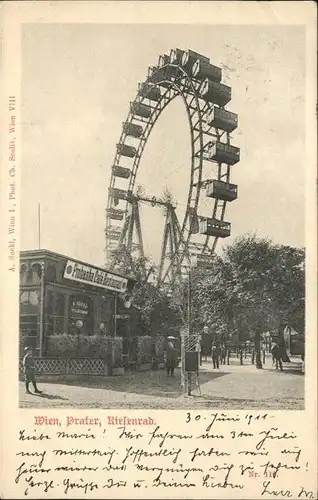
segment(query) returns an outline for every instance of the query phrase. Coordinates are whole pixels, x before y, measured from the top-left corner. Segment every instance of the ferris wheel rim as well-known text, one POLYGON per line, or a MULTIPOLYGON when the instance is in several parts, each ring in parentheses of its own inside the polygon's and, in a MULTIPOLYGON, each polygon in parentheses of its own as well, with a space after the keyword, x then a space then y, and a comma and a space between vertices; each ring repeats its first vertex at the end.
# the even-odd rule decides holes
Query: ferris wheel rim
MULTIPOLYGON (((185 106, 187 114, 191 141, 191 171, 190 180, 188 188, 188 197, 182 223, 181 234, 179 245, 184 244, 184 249, 182 255, 182 259, 189 256, 189 245, 191 242, 191 226, 188 232, 185 242, 184 237, 187 222, 190 217, 190 209, 194 209, 194 213, 197 213, 198 206, 200 199, 203 163, 203 150, 202 111, 200 105, 200 98, 198 90, 201 83, 197 81, 183 68, 178 64, 173 64, 170 62, 160 68, 168 67, 173 69, 181 75, 173 80, 165 78, 155 83, 154 88, 160 88, 163 83, 168 86, 152 109, 148 122, 144 122, 145 124, 142 135, 143 136, 138 145, 131 170, 127 192, 133 192, 136 182, 136 178, 142 156, 150 135, 157 121, 169 104, 177 97, 181 97, 185 106), (196 189, 194 207, 191 204, 191 197, 194 187, 195 146, 194 143, 194 127, 192 121, 192 116, 198 114, 197 124, 199 127, 198 133, 199 141, 198 174, 198 180, 196 184, 196 189), (175 83, 184 79, 193 94, 185 93, 180 83, 175 83), (195 106, 193 115, 191 116, 190 109, 190 105, 187 100, 190 94, 192 97, 191 102, 195 101, 195 106), (194 84, 196 81, 197 87, 194 84)), ((206 236, 200 253, 214 253, 218 238, 218 236, 206 236), (211 239, 213 239, 212 247, 208 246, 211 239)), ((128 124, 133 124, 136 119, 130 108, 125 123, 128 124)), ((133 103, 138 102, 142 104, 147 100, 147 96, 140 96, 140 88, 133 103)), ((121 156, 118 147, 112 165, 119 165, 121 156)), ((109 190, 115 186, 116 177, 112 171, 109 187, 109 190)), ((107 209, 113 209, 113 198, 108 193, 108 200, 107 209)), ((124 144, 126 135, 123 128, 118 145, 124 144)), ((224 200, 220 220, 224 220, 226 201, 224 200)), ((127 199, 125 203, 125 221, 127 218, 129 200, 127 199)), ((214 199, 213 216, 215 215, 217 207, 218 199, 214 199)), ((111 219, 107 216, 106 220, 107 227, 110 227, 111 219)), ((149 83, 149 75, 142 85, 149 83)), ((227 140, 229 144, 229 135, 227 132, 227 140)), ((111 252, 110 245, 106 249, 111 252)), ((204 103, 203 109, 208 104, 204 103)))

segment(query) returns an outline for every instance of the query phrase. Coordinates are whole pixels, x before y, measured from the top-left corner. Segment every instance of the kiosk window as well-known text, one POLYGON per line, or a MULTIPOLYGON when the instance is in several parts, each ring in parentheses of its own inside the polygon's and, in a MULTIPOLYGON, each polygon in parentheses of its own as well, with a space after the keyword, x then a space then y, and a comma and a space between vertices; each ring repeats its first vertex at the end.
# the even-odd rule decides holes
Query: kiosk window
POLYGON ((48 290, 47 297, 47 313, 46 330, 48 335, 56 334, 60 334, 64 333, 63 330, 64 323, 65 305, 65 296, 61 293, 48 290))
POLYGON ((31 290, 27 291, 24 291, 20 293, 20 313, 21 315, 26 314, 37 314, 39 311, 39 291, 35 290, 31 290))
POLYGON ((28 268, 27 267, 25 264, 22 264, 20 267, 20 286, 26 285, 27 281, 28 268))
POLYGON ((78 332, 75 321, 79 319, 83 321, 83 326, 81 329, 81 333, 88 335, 94 335, 93 310, 93 303, 92 299, 88 295, 82 294, 78 294, 76 295, 71 295, 69 298, 69 333, 74 334, 78 332))

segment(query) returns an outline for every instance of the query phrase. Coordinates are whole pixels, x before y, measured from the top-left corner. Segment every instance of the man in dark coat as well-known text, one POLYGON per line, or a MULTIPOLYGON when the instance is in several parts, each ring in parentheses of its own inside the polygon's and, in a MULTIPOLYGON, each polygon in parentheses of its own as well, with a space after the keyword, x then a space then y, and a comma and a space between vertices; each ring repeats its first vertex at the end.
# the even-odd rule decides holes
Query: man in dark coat
POLYGON ((200 345, 200 365, 202 362, 203 356, 205 357, 205 361, 207 361, 207 357, 209 354, 211 350, 211 343, 209 335, 205 332, 203 332, 202 336, 201 334, 200 345))
POLYGON ((168 337, 167 339, 168 341, 166 351, 166 365, 167 373, 168 377, 169 375, 174 376, 174 371, 177 364, 177 362, 178 352, 173 343, 174 337, 168 337))
POLYGON ((219 369, 220 353, 220 347, 219 343, 213 343, 212 348, 212 353, 211 351, 212 356, 213 366, 214 369, 217 368, 219 369))
POLYGON ((227 352, 226 349, 226 345, 224 344, 222 344, 220 352, 221 364, 226 364, 226 356, 227 352))
POLYGON ((280 369, 280 371, 283 371, 282 360, 283 362, 283 347, 275 343, 274 343, 272 347, 271 352, 273 359, 273 363, 277 362, 276 363, 276 370, 280 369))
POLYGON ((34 388, 34 392, 38 394, 42 393, 42 391, 38 390, 36 383, 35 374, 35 367, 34 360, 32 354, 32 348, 30 347, 26 347, 25 350, 25 355, 23 359, 23 368, 25 379, 26 394, 32 394, 30 390, 29 391, 29 386, 30 382, 31 382, 34 388))

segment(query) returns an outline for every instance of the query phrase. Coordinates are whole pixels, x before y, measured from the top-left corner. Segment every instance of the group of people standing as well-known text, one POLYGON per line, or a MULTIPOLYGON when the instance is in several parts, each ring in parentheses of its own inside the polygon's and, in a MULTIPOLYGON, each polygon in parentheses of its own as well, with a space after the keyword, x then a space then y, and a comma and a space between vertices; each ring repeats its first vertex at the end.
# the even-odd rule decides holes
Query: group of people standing
MULTIPOLYGON (((201 341, 200 356, 200 364, 202 364, 203 356, 207 362, 207 357, 211 356, 213 365, 213 369, 220 369, 220 365, 230 364, 229 363, 231 352, 228 346, 220 341, 212 341, 212 344, 205 343, 201 341)), ((168 376, 174 376, 174 371, 178 364, 179 352, 175 345, 175 337, 169 336, 171 337, 167 337, 167 342, 165 352, 165 365, 168 376)), ((283 362, 288 361, 285 357, 285 351, 283 346, 273 342, 271 351, 273 362, 276 366, 276 369, 283 370, 283 362)), ((255 348, 252 351, 252 363, 254 362, 255 352, 255 348)))
POLYGON ((222 344, 213 342, 212 344, 211 351, 211 355, 214 369, 218 369, 220 368, 220 364, 226 364, 226 362, 227 358, 229 363, 229 352, 225 345, 226 344, 222 344))
POLYGON ((222 340, 223 339, 213 339, 208 335, 202 335, 200 345, 200 364, 202 364, 203 357, 205 357, 205 361, 207 361, 207 357, 211 356, 213 364, 213 369, 218 369, 221 364, 229 364, 230 350, 222 340))

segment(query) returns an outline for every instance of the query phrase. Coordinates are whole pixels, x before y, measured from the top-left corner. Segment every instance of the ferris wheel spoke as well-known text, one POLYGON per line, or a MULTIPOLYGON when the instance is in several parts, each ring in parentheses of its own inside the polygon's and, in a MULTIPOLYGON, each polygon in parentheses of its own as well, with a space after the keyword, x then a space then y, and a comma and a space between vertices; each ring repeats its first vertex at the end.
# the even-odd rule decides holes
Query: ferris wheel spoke
POLYGON ((227 237, 230 233, 230 224, 224 221, 226 203, 235 200, 237 196, 237 186, 230 183, 231 167, 239 161, 239 150, 230 144, 230 135, 237 127, 237 115, 223 108, 231 100, 231 88, 221 83, 222 77, 222 69, 211 64, 208 58, 191 50, 173 49, 169 54, 160 55, 156 66, 149 67, 146 80, 138 85, 138 91, 135 99, 130 105, 128 115, 124 124, 113 163, 106 214, 106 247, 109 254, 112 249, 124 245, 131 252, 135 252, 144 257, 143 238, 138 203, 133 196, 140 161, 149 136, 159 117, 172 100, 179 96, 184 102, 190 127, 191 151, 191 168, 187 202, 183 220, 181 226, 173 208, 166 206, 166 214, 160 263, 159 282, 164 283, 175 280, 182 275, 189 264, 192 250, 199 253, 214 252, 219 237, 227 237), (213 205, 208 214, 200 212, 209 203, 213 205), (209 174, 211 164, 216 165, 215 178, 209 174), (201 243, 195 242, 194 237, 203 239, 201 243), (127 182, 126 190, 123 186, 127 182))

